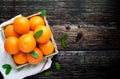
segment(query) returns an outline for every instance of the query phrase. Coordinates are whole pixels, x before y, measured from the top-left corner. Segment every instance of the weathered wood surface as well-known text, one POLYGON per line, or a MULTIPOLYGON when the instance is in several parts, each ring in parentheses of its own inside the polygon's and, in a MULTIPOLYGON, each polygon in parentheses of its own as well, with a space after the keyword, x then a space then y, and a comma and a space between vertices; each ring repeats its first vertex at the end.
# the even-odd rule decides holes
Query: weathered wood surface
MULTIPOLYGON (((114 79, 119 76, 120 70, 119 60, 120 62, 120 50, 119 52, 120 46, 120 31, 118 23, 118 19, 120 15, 118 13, 120 9, 120 7, 118 7, 118 2, 114 0, 0 0, 0 23, 1 23, 19 14, 23 14, 24 16, 28 16, 32 14, 42 10, 42 9, 46 9, 47 11, 47 21, 48 19, 50 25, 59 50, 60 51, 58 55, 53 58, 53 62, 52 66, 50 70, 54 71, 53 75, 49 77, 44 77, 44 72, 40 74, 38 74, 25 78, 26 79, 107 79, 111 78, 114 79), (68 34, 69 36, 68 40, 67 41, 67 48, 64 48, 61 46, 60 39, 64 34, 68 34), (61 63, 62 68, 59 72, 54 69, 54 64, 56 60, 57 61, 61 63), (76 37, 81 35, 81 38, 76 41, 76 37), (75 25, 74 27, 70 25, 75 25)), ((2 75, 0 75, 0 79, 3 79, 2 75)))
POLYGON ((55 26, 51 27, 55 39, 59 50, 119 50, 120 48, 120 30, 115 28, 116 27, 110 27, 108 28, 104 26, 99 26, 101 27, 90 25, 79 25, 81 26, 74 25, 70 26, 68 25, 64 25, 62 26, 55 26), (66 34, 68 34, 68 39, 66 40, 67 44, 67 48, 63 48, 61 45, 61 41, 59 40, 66 34), (77 39, 79 34, 81 34, 81 36, 79 36, 80 38, 76 40, 76 37, 77 39))
POLYGON ((44 75, 44 72, 40 74, 36 74, 36 75, 25 78, 26 79, 116 79, 120 78, 119 76, 120 72, 120 61, 119 63, 120 59, 120 52, 118 51, 60 51, 58 55, 53 58, 53 63, 51 67, 52 68, 48 69, 53 71, 53 75, 49 76, 48 77, 44 75), (55 70, 55 64, 54 64, 55 62, 59 62, 61 65, 61 70, 59 71, 55 70))
POLYGON ((117 5, 119 2, 112 0, 0 0, 0 22, 2 22, 15 16, 15 15, 22 14, 26 16, 27 16, 42 10, 42 9, 46 9, 47 10, 47 14, 48 20, 51 26, 52 25, 56 25, 73 24, 81 24, 81 22, 85 22, 90 24, 111 26, 112 25, 116 25, 118 22, 117 18, 119 17, 118 12, 120 9, 117 5))

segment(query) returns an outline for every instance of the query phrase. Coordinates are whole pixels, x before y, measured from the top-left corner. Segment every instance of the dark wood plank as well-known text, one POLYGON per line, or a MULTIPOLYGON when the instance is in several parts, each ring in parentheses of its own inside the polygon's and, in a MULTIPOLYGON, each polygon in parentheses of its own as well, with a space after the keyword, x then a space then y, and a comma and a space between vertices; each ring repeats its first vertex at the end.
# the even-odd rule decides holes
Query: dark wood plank
POLYGON ((100 27, 92 25, 88 25, 84 24, 85 25, 79 25, 82 27, 78 28, 80 27, 76 25, 70 25, 72 26, 67 25, 59 26, 55 26, 51 27, 53 34, 57 44, 59 50, 119 50, 120 48, 120 30, 114 27, 110 27, 108 28, 104 26, 100 26, 100 27), (66 34, 68 34, 68 39, 66 40, 67 44, 67 48, 63 48, 61 44, 61 43, 60 39, 66 34), (77 37, 79 33, 82 34, 80 38, 81 39, 76 40, 77 37), (66 28, 70 27, 69 28, 69 29, 66 28))
POLYGON ((36 74, 36 75, 25 78, 26 79, 107 79, 111 78, 110 79, 114 78, 119 77, 120 67, 119 69, 120 52, 118 51, 60 51, 58 55, 53 58, 53 62, 52 67, 48 70, 52 70, 53 71, 53 75, 46 77, 44 74, 44 72, 40 74, 36 74), (55 70, 55 66, 54 64, 55 62, 59 62, 61 65, 61 70, 59 71, 55 70))
POLYGON ((118 21, 117 23, 118 20, 117 20, 119 16, 118 12, 120 8, 117 5, 117 1, 111 0, 0 0, 0 22, 2 22, 15 16, 15 15, 22 14, 25 16, 27 16, 42 10, 42 9, 46 9, 47 10, 47 14, 50 25, 56 25, 73 24, 81 24, 81 22, 85 22, 90 24, 101 25, 108 25, 106 26, 113 25, 117 25, 118 21))

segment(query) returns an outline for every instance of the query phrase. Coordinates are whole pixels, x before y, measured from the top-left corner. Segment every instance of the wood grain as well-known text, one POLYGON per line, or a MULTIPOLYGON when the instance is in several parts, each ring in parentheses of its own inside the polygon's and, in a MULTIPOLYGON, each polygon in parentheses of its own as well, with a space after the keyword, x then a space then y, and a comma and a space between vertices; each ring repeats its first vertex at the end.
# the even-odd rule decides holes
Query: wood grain
POLYGON ((50 25, 56 25, 73 24, 82 24, 80 23, 85 22, 89 24, 100 25, 107 25, 105 26, 113 25, 117 26, 118 21, 117 20, 119 16, 118 12, 120 8, 117 6, 117 2, 113 0, 0 0, 0 22, 2 22, 11 18, 19 14, 24 14, 22 15, 27 16, 33 14, 42 10, 42 9, 46 9, 47 11, 47 16, 48 20, 50 23, 50 25))
POLYGON ((56 55, 53 59, 53 63, 50 69, 48 69, 53 71, 53 74, 52 75, 47 77, 47 76, 44 75, 44 72, 40 74, 36 74, 36 75, 25 78, 26 79, 65 79, 63 78, 68 79, 81 79, 79 78, 84 79, 112 79, 118 77, 119 77, 119 73, 120 71, 119 66, 120 66, 119 62, 120 58, 120 52, 118 51, 60 51, 58 55, 56 55), (61 65, 61 70, 57 71, 55 68, 55 62, 59 62, 61 65))
POLYGON ((59 50, 119 50, 120 48, 120 33, 119 29, 115 28, 116 27, 111 27, 107 28, 103 26, 99 26, 98 28, 98 26, 90 25, 85 25, 80 27, 76 25, 70 25, 72 26, 66 25, 62 25, 64 26, 55 26, 51 27, 53 34, 57 44, 59 50), (67 44, 67 48, 63 48, 61 44, 61 43, 60 39, 66 34, 68 34, 68 39, 66 40, 67 44), (80 39, 76 41, 76 40, 78 33, 82 34, 82 35, 80 39), (69 29, 66 28, 69 27, 69 29))

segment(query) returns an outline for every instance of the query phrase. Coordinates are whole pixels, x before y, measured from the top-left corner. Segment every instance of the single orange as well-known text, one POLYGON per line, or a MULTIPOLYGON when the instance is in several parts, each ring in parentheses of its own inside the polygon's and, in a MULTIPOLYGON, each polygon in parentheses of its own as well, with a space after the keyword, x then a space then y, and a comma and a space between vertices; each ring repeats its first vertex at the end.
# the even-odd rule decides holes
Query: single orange
POLYGON ((32 16, 34 17, 30 18, 30 26, 33 31, 37 26, 42 25, 44 25, 45 24, 43 18, 39 16, 32 16))
POLYGON ((39 56, 37 57, 39 58, 35 58, 35 57, 30 54, 32 53, 29 53, 26 55, 27 59, 30 64, 37 64, 41 62, 43 58, 43 55, 40 49, 36 48, 32 51, 39 56))
POLYGON ((43 43, 39 44, 39 47, 44 55, 49 55, 53 53, 54 51, 54 45, 50 40, 46 43, 43 43))
POLYGON ((5 36, 8 37, 12 36, 19 37, 19 34, 14 31, 13 26, 14 25, 10 25, 6 26, 6 27, 4 31, 5 36))
POLYGON ((38 31, 42 30, 43 31, 40 37, 35 39, 38 41, 37 42, 41 43, 45 43, 49 41, 51 37, 52 33, 49 27, 45 26, 40 25, 42 26, 37 26, 34 32, 34 36, 38 31))
POLYGON ((27 61, 26 54, 22 52, 18 52, 20 53, 13 55, 13 59, 15 63, 21 65, 27 63, 27 61))
POLYGON ((30 28, 30 23, 28 19, 26 17, 22 16, 21 17, 17 17, 14 21, 13 23, 13 27, 16 32, 20 34, 24 34, 28 32, 29 32, 30 28))
POLYGON ((17 54, 19 52, 18 43, 18 38, 14 36, 11 36, 7 38, 4 43, 4 47, 7 53, 12 54, 17 54))
POLYGON ((23 35, 19 37, 18 42, 18 46, 21 51, 27 53, 31 52, 36 46, 36 41, 32 35, 30 34, 23 34, 23 35))

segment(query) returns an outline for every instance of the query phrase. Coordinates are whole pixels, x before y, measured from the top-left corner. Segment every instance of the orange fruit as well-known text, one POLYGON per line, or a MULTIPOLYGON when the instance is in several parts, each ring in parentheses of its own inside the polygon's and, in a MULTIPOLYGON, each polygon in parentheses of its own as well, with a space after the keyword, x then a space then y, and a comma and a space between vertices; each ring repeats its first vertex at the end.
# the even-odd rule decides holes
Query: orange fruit
POLYGON ((18 38, 14 36, 11 36, 7 38, 4 43, 4 47, 7 53, 12 54, 17 54, 19 52, 18 43, 18 38))
POLYGON ((13 55, 13 59, 16 64, 23 64, 27 63, 27 61, 26 54, 22 52, 18 52, 20 53, 13 55))
POLYGON ((46 43, 39 44, 39 47, 44 55, 49 55, 53 53, 54 51, 54 45, 53 44, 50 40, 46 43))
POLYGON ((12 36, 19 37, 19 34, 14 31, 13 26, 14 25, 10 25, 6 26, 6 27, 4 31, 5 36, 8 37, 12 36))
POLYGON ((30 34, 23 34, 23 35, 19 37, 18 42, 18 46, 21 51, 27 53, 31 52, 36 46, 36 41, 32 35, 30 34))
POLYGON ((24 34, 28 32, 29 32, 30 28, 30 23, 28 19, 26 17, 22 16, 21 17, 17 17, 14 21, 13 23, 13 27, 16 32, 20 34, 24 34))
POLYGON ((33 31, 37 26, 42 25, 44 25, 45 24, 43 18, 39 16, 32 16, 34 17, 30 18, 29 22, 30 20, 30 26, 33 31))
POLYGON ((49 27, 45 26, 37 26, 35 30, 34 31, 34 36, 38 31, 42 30, 43 31, 40 37, 35 39, 38 41, 37 42, 41 43, 45 43, 49 41, 51 37, 52 33, 49 27))
POLYGON ((29 34, 34 35, 34 31, 30 30, 27 34, 29 34))
POLYGON ((38 55, 38 58, 36 58, 29 53, 26 55, 27 59, 30 64, 37 64, 41 62, 43 58, 43 55, 40 49, 36 48, 32 51, 38 55))

